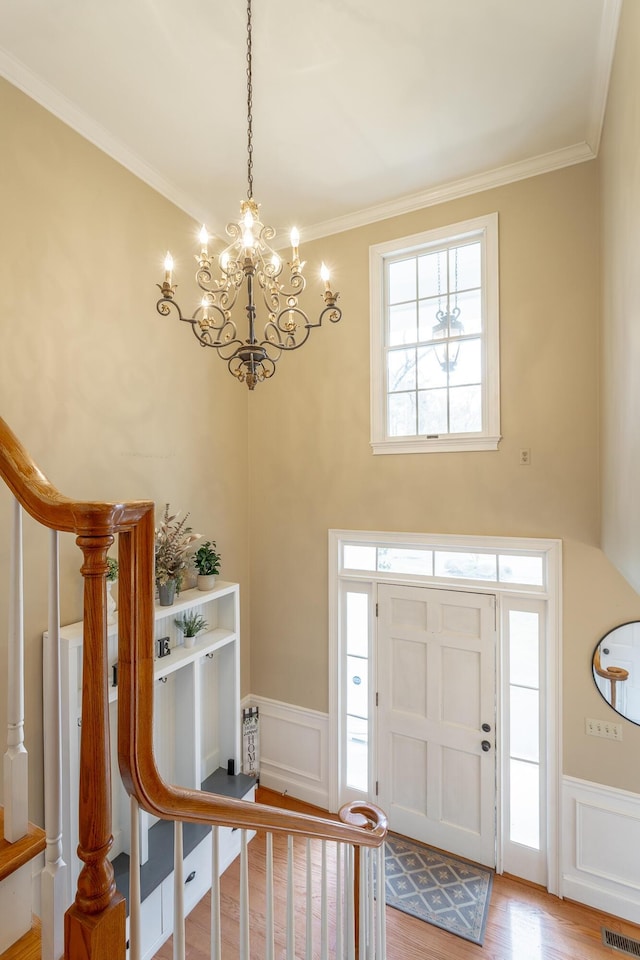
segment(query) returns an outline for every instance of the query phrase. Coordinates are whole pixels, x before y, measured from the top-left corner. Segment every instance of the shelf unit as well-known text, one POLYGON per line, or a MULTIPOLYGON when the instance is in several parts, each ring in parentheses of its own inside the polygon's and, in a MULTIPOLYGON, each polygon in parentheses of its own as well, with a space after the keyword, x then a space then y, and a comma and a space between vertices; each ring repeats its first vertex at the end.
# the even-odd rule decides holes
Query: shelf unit
MULTIPOLYGON (((239 601, 239 584, 219 581, 212 591, 185 590, 171 607, 155 606, 154 717, 154 749, 159 770, 166 782, 252 800, 255 794, 255 780, 240 773, 241 741, 239 601), (197 611, 208 621, 208 628, 197 637, 194 646, 187 649, 174 619, 187 611, 197 611), (169 654, 160 658, 158 639, 168 638, 169 654), (236 775, 227 775, 231 760, 236 775)), ((81 864, 76 855, 82 672, 83 623, 61 627, 62 758, 63 764, 63 848, 67 871, 69 904, 73 899, 81 864)), ((173 824, 140 812, 143 957, 150 957, 171 933, 173 893, 173 824)), ((111 853, 119 889, 127 896, 130 841, 130 803, 117 772, 117 684, 109 686, 112 782, 113 845, 111 853)), ((185 878, 195 873, 185 894, 185 913, 208 891, 211 880, 211 847, 209 827, 184 824, 185 878)), ((220 829, 220 870, 224 870, 240 852, 239 832, 220 829)), ((117 616, 108 629, 108 659, 112 668, 117 662, 117 616)))

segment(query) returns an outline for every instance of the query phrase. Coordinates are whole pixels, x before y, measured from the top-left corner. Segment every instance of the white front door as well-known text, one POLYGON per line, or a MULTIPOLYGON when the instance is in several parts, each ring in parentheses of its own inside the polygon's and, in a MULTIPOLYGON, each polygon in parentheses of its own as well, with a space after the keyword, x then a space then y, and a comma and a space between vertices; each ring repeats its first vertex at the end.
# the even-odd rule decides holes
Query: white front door
POLYGON ((378 649, 377 670, 378 804, 387 812, 391 830, 480 863, 495 867, 496 793, 495 724, 495 596, 389 584, 378 585, 378 649))

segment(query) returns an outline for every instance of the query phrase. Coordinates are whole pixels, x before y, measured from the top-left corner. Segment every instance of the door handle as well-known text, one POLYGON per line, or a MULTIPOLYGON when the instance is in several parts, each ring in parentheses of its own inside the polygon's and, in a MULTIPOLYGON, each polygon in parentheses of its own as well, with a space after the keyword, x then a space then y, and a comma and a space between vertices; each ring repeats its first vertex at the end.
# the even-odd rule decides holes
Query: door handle
POLYGON ((491 731, 491 725, 487 723, 483 723, 481 728, 483 732, 487 733, 491 731))
POLYGON ((481 743, 481 747, 484 752, 488 752, 491 748, 491 743, 487 740, 483 740, 481 743))

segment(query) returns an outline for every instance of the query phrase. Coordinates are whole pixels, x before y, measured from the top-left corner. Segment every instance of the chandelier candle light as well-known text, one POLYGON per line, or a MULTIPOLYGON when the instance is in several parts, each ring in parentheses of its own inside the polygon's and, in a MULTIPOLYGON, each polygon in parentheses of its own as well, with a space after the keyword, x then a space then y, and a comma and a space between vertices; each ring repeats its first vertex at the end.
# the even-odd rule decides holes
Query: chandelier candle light
POLYGON ((275 236, 275 229, 260 222, 258 203, 253 198, 252 88, 252 33, 251 0, 247 2, 247 170, 248 180, 247 199, 241 202, 240 219, 227 224, 226 231, 232 242, 217 257, 218 272, 216 277, 215 257, 208 252, 209 235, 204 225, 199 233, 200 253, 196 255, 196 283, 203 292, 200 304, 191 317, 184 316, 174 297, 173 260, 168 252, 164 264, 164 282, 158 285, 162 295, 157 304, 157 311, 165 317, 175 310, 178 319, 190 323, 195 337, 202 346, 213 347, 227 364, 229 371, 251 390, 259 383, 273 376, 276 364, 284 352, 296 350, 306 342, 312 329, 321 325, 325 316, 334 324, 341 319, 342 311, 336 304, 339 294, 331 290, 329 269, 322 263, 321 276, 325 286, 323 294, 324 305, 314 323, 298 302, 305 289, 304 265, 299 256, 299 232, 294 228, 290 231, 291 255, 286 278, 283 260, 268 244, 275 236), (232 313, 241 289, 246 289, 247 339, 241 340, 232 313), (266 313, 261 339, 256 334, 256 298, 262 298, 266 313))

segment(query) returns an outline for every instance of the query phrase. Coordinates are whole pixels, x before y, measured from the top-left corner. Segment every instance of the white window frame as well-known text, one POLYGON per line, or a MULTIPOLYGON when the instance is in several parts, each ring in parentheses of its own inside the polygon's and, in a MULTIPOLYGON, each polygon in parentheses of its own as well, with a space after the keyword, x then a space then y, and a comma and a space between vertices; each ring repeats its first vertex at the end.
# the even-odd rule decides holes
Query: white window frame
POLYGON ((398 454, 497 450, 500 438, 498 258, 498 213, 488 215, 376 245, 370 246, 371 390, 371 445, 374 454, 398 454), (417 253, 443 244, 459 242, 476 237, 483 241, 482 277, 483 303, 482 368, 482 432, 466 434, 445 434, 435 438, 417 437, 389 437, 387 433, 387 404, 385 274, 386 262, 403 254, 417 253))

